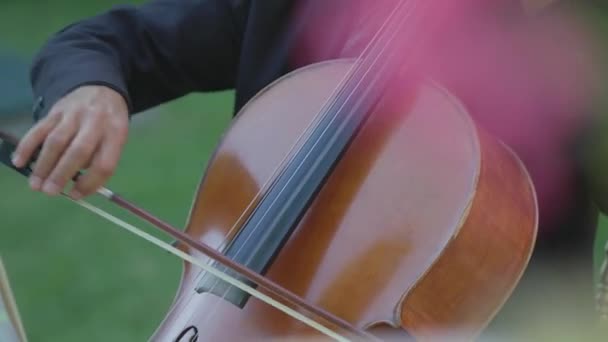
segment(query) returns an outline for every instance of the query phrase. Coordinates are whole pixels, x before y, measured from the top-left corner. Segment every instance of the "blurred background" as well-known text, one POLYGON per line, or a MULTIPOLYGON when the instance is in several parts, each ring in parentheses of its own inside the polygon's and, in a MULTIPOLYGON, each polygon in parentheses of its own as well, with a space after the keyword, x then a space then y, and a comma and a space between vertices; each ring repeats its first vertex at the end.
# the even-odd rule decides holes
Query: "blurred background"
MULTIPOLYGON (((65 200, 51 199, 29 191, 25 180, 2 166, 0 170, 0 254, 5 262, 30 341, 145 341, 159 324, 170 305, 178 285, 182 267, 180 260, 65 200)), ((207 161, 231 117, 233 93, 227 92, 208 95, 192 95, 134 118, 130 137, 121 164, 108 186, 177 227, 184 227, 195 191, 207 161)), ((22 133, 31 123, 31 100, 27 71, 32 56, 49 35, 71 22, 106 9, 115 4, 130 2, 115 0, 53 0, 47 1, 25 0, 1 0, 0 8, 0 123, 22 133)), ((110 207, 114 213, 143 228, 148 226, 110 207)))
MULTIPOLYGON (((0 254, 5 262, 26 329, 31 341, 144 341, 151 335, 169 308, 179 282, 182 262, 175 257, 75 206, 68 201, 48 198, 30 191, 24 179, 5 168, 0 168, 0 254)), ((133 120, 131 134, 120 165, 108 186, 177 227, 184 227, 194 193, 206 164, 222 132, 229 125, 233 96, 232 91, 212 94, 191 95, 137 116, 133 120)), ((0 124, 20 133, 31 124, 31 98, 27 73, 30 59, 49 35, 70 23, 120 3, 136 3, 142 1, 94 0, 1 0, 0 5, 0 124)), ((608 11, 583 10, 599 31, 608 33, 608 11)), ((603 247, 608 236, 608 221, 602 216, 596 244, 596 268, 601 260, 603 247)), ((129 221, 145 227, 142 222, 129 217, 129 221)), ((119 216, 127 217, 116 210, 112 211, 119 216)))

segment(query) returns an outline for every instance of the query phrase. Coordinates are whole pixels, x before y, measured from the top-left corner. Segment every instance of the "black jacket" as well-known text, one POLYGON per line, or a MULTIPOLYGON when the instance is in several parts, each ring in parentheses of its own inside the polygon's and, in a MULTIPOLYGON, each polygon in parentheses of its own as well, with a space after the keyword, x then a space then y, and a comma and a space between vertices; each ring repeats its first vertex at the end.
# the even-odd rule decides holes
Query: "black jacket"
MULTIPOLYGON (((344 50, 348 34, 361 29, 355 18, 381 16, 399 1, 335 0, 153 0, 138 6, 119 6, 96 16, 74 23, 52 36, 34 59, 31 71, 31 81, 37 104, 35 111, 36 120, 44 116, 58 99, 81 84, 102 84, 115 89, 125 97, 133 114, 192 92, 236 89, 235 111, 264 86, 298 65, 297 59, 307 59, 303 63, 338 57, 356 57, 358 49, 344 50), (297 57, 290 56, 296 44, 304 47, 306 38, 301 38, 304 27, 314 44, 314 56, 301 47, 297 57)), ((518 0, 493 0, 504 4, 501 10, 519 12, 518 0)), ((377 28, 368 28, 367 34, 373 34, 377 28)), ((474 3, 484 3, 484 0, 465 0, 474 3)))
POLYGON ((37 105, 34 112, 36 119, 43 117, 57 100, 78 86, 88 84, 102 84, 115 89, 125 97, 133 114, 192 92, 236 89, 235 111, 264 86, 289 70, 288 52, 298 24, 294 17, 295 1, 279 0, 155 0, 139 6, 119 6, 101 14, 70 25, 53 36, 35 57, 31 72, 31 81, 37 105))
MULTIPOLYGON (((304 26, 315 42, 315 56, 306 56, 308 62, 325 58, 357 56, 356 49, 346 52, 343 48, 348 33, 360 29, 361 22, 355 22, 357 17, 369 18, 375 15, 382 15, 399 1, 335 0, 153 0, 138 6, 119 6, 96 16, 72 24, 51 37, 35 58, 31 72, 31 81, 35 97, 39 100, 35 118, 43 117, 56 101, 71 90, 83 84, 101 84, 114 88, 126 98, 132 114, 192 92, 236 89, 236 110, 261 88, 298 65, 290 56, 304 26)), ((493 0, 502 4, 501 11, 520 12, 519 0, 493 0)), ((485 0, 464 0, 481 5, 485 0)), ((306 55, 308 51, 299 50, 299 55, 306 55)), ((376 30, 372 28, 366 33, 373 34, 376 30)))

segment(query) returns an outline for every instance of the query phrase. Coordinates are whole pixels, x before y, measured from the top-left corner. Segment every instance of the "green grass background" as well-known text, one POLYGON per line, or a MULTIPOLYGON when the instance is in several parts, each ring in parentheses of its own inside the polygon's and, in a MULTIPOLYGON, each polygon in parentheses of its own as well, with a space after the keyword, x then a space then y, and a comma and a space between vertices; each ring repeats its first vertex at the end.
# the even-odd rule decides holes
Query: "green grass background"
MULTIPOLYGON (((28 191, 25 180, 0 167, 0 253, 5 261, 27 332, 32 341, 142 341, 148 338, 164 316, 174 296, 183 263, 175 257, 64 200, 48 198, 28 191)), ((230 119, 232 92, 205 95, 192 95, 157 109, 154 113, 134 119, 129 140, 120 165, 109 186, 177 227, 184 226, 195 190, 210 154, 230 119)), ((27 58, 47 39, 48 35, 70 22, 95 13, 121 1, 113 0, 98 1, 56 0, 46 2, 31 0, 6 1, 0 2, 0 42, 27 58)), ((130 222, 144 224, 131 218, 130 222)))
MULTIPOLYGON (((67 201, 32 193, 23 179, 4 168, 0 168, 0 253, 5 261, 28 335, 32 341, 141 341, 147 339, 164 316, 172 300, 179 280, 182 264, 177 258, 85 211, 67 201)), ((109 186, 178 227, 182 227, 186 220, 194 192, 206 164, 222 132, 229 123, 233 93, 192 95, 163 106, 148 114, 134 119, 129 140, 120 165, 109 186)), ((0 43, 28 59, 50 34, 71 22, 126 1, 110 0, 54 0, 45 2, 33 0, 3 0, 0 4, 0 43)), ((602 217, 601 235, 597 243, 598 260, 606 235, 605 221, 602 217)))

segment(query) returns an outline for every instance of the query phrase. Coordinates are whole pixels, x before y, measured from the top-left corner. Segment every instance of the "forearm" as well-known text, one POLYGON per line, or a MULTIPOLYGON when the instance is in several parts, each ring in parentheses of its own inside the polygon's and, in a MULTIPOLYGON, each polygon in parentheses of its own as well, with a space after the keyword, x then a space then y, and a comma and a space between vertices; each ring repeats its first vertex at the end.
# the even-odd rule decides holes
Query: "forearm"
POLYGON ((209 91, 233 87, 238 59, 242 28, 235 21, 232 5, 226 0, 196 1, 183 0, 179 1, 157 0, 138 6, 122 6, 71 25, 54 35, 39 52, 34 61, 31 71, 31 81, 35 96, 44 98, 40 116, 45 116, 54 103, 76 87, 87 84, 102 84, 114 89, 124 96, 129 105, 130 112, 135 113, 194 91, 209 91))

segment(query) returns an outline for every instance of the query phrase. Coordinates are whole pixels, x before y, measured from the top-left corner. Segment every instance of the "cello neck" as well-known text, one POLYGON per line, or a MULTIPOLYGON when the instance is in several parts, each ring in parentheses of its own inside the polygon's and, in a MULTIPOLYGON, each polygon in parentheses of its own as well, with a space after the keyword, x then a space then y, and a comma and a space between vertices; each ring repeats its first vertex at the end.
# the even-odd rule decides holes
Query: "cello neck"
MULTIPOLYGON (((348 145, 375 106, 388 83, 395 74, 393 68, 399 61, 394 42, 400 38, 397 33, 407 21, 411 2, 400 0, 398 4, 373 42, 352 69, 350 74, 318 114, 309 131, 305 133, 303 141, 280 168, 280 172, 272 179, 271 184, 232 240, 223 252, 230 259, 260 274, 264 274, 280 251, 295 229, 317 193, 321 188, 348 145)), ((213 293, 224 298, 238 307, 244 307, 249 298, 248 294, 227 284, 219 284, 213 276, 205 275, 196 288, 199 293, 213 293)), ((224 271, 255 288, 254 283, 224 268, 224 271)))

